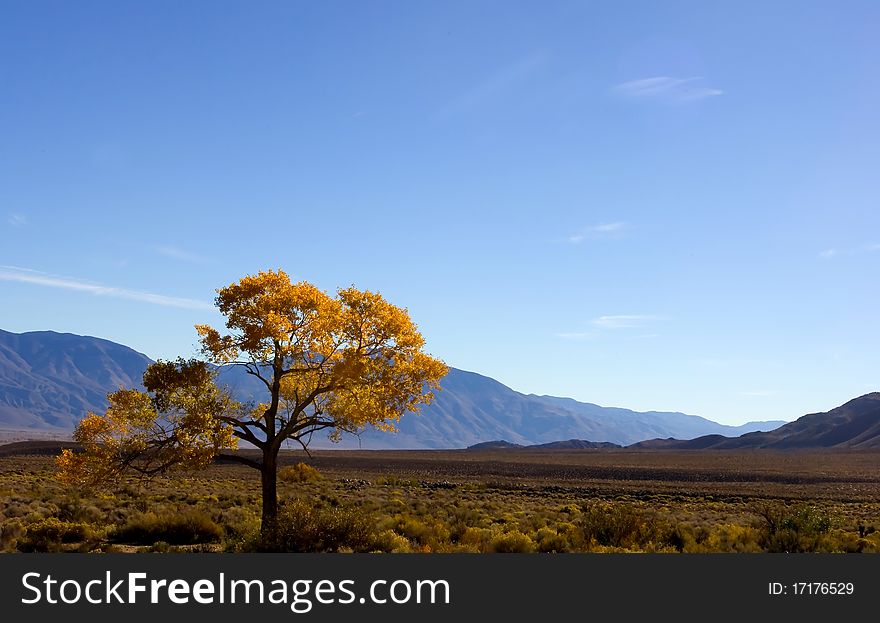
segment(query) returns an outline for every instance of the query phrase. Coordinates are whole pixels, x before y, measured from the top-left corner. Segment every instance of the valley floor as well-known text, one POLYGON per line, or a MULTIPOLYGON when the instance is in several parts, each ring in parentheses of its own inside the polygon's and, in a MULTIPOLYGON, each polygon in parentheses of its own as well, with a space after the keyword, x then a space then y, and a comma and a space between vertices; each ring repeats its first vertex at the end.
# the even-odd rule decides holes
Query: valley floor
POLYGON ((603 552, 610 551, 717 552, 803 551, 877 552, 880 542, 880 453, 793 451, 531 451, 318 451, 310 458, 299 452, 284 455, 279 489, 287 531, 270 544, 259 540, 259 478, 257 472, 235 463, 217 464, 203 472, 141 482, 132 479, 113 491, 72 493, 54 481, 52 443, 41 442, 11 452, 0 447, 0 548, 9 551, 167 551, 171 550, 236 551, 270 550, 323 551, 603 552))

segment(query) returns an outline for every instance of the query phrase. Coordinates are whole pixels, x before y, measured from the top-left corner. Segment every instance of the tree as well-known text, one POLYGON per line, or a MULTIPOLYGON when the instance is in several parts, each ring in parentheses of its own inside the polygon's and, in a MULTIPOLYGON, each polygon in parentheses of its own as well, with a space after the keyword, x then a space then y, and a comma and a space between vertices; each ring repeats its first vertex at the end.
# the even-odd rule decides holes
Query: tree
POLYGON ((87 414, 73 435, 83 445, 83 452, 64 451, 58 460, 60 478, 71 484, 101 485, 131 471, 149 476, 175 469, 204 468, 221 454, 261 472, 263 534, 274 526, 277 515, 277 468, 279 451, 286 440, 298 442, 307 453, 313 434, 327 428, 331 439, 338 440, 343 432, 359 432, 367 425, 391 432, 401 416, 431 402, 448 367, 422 351, 425 342, 405 309, 392 305, 377 293, 343 287, 334 298, 307 282, 292 283, 286 272, 270 270, 246 277, 217 291, 216 304, 226 320, 226 334, 208 325, 196 325, 204 360, 160 361, 149 366, 144 376, 145 392, 126 388, 109 395, 110 406, 104 415, 87 414), (243 405, 217 384, 216 371, 226 366, 240 366, 264 388, 265 402, 243 405), (260 450, 259 459, 223 451, 235 448, 240 439, 260 450))

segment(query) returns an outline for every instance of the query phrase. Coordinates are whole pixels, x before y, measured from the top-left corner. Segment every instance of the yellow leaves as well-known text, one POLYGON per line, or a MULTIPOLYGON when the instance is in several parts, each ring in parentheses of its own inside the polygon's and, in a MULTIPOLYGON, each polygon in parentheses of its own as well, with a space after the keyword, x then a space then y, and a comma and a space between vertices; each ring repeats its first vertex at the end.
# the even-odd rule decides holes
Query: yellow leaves
POLYGON ((90 411, 77 427, 74 433, 74 440, 82 444, 86 444, 109 435, 112 431, 112 424, 111 419, 99 416, 90 411))
POLYGON ((109 407, 104 418, 108 421, 112 431, 121 435, 133 430, 148 428, 156 421, 157 412, 149 395, 134 389, 130 390, 120 390, 108 395, 109 407))
POLYGON ((378 345, 391 341, 398 347, 414 349, 420 349, 424 344, 424 340, 411 320, 407 311, 389 303, 380 294, 351 288, 339 289, 338 296, 343 306, 344 321, 345 325, 344 330, 351 340, 367 345, 378 345))
POLYGON ((216 304, 227 319, 226 326, 235 332, 235 337, 229 336, 221 337, 219 333, 209 327, 197 326, 206 353, 219 359, 221 355, 227 355, 235 349, 245 352, 259 360, 272 359, 274 342, 292 341, 291 335, 300 334, 300 338, 313 331, 319 337, 326 330, 321 326, 337 312, 338 304, 319 289, 307 282, 291 283, 289 276, 282 270, 274 271, 270 270, 246 277, 224 288, 219 289, 216 304))
POLYGON ((60 455, 56 459, 56 466, 59 479, 62 484, 69 486, 75 486, 86 481, 84 466, 84 456, 76 453, 70 449, 63 449, 60 455))
POLYGON ((239 353, 238 349, 235 345, 234 340, 229 336, 221 337, 218 331, 207 325, 200 324, 195 326, 201 340, 203 353, 208 356, 217 363, 227 363, 236 359, 239 353))
MULTIPOLYGON (((226 325, 231 333, 225 335, 206 325, 197 326, 204 352, 217 364, 226 363, 241 355, 254 364, 273 364, 267 372, 278 377, 280 389, 278 414, 331 425, 344 430, 357 430, 368 423, 389 431, 402 414, 429 403, 447 369, 443 363, 422 352, 424 340, 406 310, 390 303, 379 294, 350 287, 340 289, 334 299, 308 282, 292 283, 286 272, 270 270, 246 277, 218 291, 217 305, 226 318, 226 325)), ((254 419, 272 416, 271 395, 265 403, 257 406, 250 415, 254 419)))
POLYGON ((57 459, 59 477, 65 483, 92 487, 109 484, 129 468, 147 475, 174 469, 196 469, 206 467, 221 448, 234 448, 237 440, 224 418, 240 410, 239 406, 214 384, 212 373, 203 362, 179 360, 175 362, 159 362, 148 367, 144 377, 144 386, 153 391, 152 395, 136 390, 120 390, 109 395, 109 406, 104 415, 89 413, 76 428, 74 437, 83 447, 82 453, 64 452, 57 459))

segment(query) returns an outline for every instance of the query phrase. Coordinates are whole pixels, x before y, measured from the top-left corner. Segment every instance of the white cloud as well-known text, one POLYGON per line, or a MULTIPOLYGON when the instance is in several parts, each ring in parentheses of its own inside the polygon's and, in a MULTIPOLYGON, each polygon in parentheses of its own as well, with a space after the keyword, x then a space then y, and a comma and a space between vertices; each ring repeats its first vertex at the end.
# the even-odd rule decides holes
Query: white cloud
POLYGON ((599 233, 607 233, 616 232, 622 230, 626 226, 626 222, 611 222, 597 225, 591 228, 591 231, 599 233))
POLYGON ((620 221, 615 222, 601 223, 584 229, 579 232, 572 235, 567 238, 568 242, 572 244, 579 244, 589 238, 610 237, 619 236, 626 227, 627 223, 620 221))
POLYGON ((163 306, 190 309, 214 310, 214 305, 208 302, 186 298, 169 296, 103 285, 72 278, 56 276, 34 270, 12 266, 0 266, 0 280, 18 282, 83 292, 98 296, 130 300, 163 306))
MULTIPOLYGON (((590 323, 595 329, 588 331, 562 332, 554 334, 559 338, 576 341, 584 341, 599 338, 604 332, 622 329, 637 329, 644 328, 652 323, 658 317, 650 315, 606 315, 593 319, 590 323)), ((627 334, 630 339, 656 338, 660 335, 656 333, 641 333, 637 335, 627 334)))
POLYGON ((753 390, 751 391, 746 391, 740 392, 741 395, 749 397, 766 397, 774 395, 779 392, 776 390, 753 390))
POLYGON ((880 242, 863 246, 845 249, 829 248, 824 250, 819 253, 819 257, 823 259, 830 259, 842 255, 851 256, 880 251, 880 242))
POLYGON ((723 91, 719 89, 701 86, 697 82, 702 81, 703 77, 676 78, 665 76, 658 76, 623 82, 613 87, 613 91, 619 95, 630 99, 653 100, 676 104, 693 102, 722 95, 723 91))
POLYGON ((643 327, 647 324, 656 319, 653 315, 608 315, 601 316, 593 320, 592 324, 599 327, 607 329, 636 328, 643 327))
POLYGON ((13 213, 8 216, 7 221, 8 224, 14 227, 21 227, 27 225, 27 219, 25 215, 18 213, 13 213))
POLYGON ((159 246, 154 250, 159 254, 169 258, 187 262, 203 264, 208 263, 207 259, 196 254, 171 246, 159 246))

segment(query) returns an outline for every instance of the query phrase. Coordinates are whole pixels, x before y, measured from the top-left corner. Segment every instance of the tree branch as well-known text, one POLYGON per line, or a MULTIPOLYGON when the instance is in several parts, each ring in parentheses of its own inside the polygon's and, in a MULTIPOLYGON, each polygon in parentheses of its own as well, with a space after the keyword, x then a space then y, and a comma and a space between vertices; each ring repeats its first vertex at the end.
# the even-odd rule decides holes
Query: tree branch
POLYGON ((284 438, 288 438, 294 433, 303 428, 297 423, 298 417, 305 409, 309 405, 320 395, 333 390, 334 386, 332 384, 315 388, 305 399, 298 404, 292 413, 289 421, 286 426, 282 427, 279 431, 279 437, 284 438))
POLYGON ((254 376, 260 380, 267 388, 271 390, 271 383, 264 377, 260 374, 259 369, 257 364, 247 363, 249 364, 244 364, 245 370, 247 374, 254 376), (250 368, 252 364, 255 368, 250 368))
POLYGON ((243 464, 258 470, 262 470, 262 465, 256 461, 240 455, 233 454, 219 453, 216 458, 220 458, 225 459, 243 464))
POLYGON ((308 448, 307 443, 304 442, 301 438, 302 437, 296 436, 298 437, 294 437, 294 438, 302 447, 305 452, 309 458, 313 458, 308 448))

